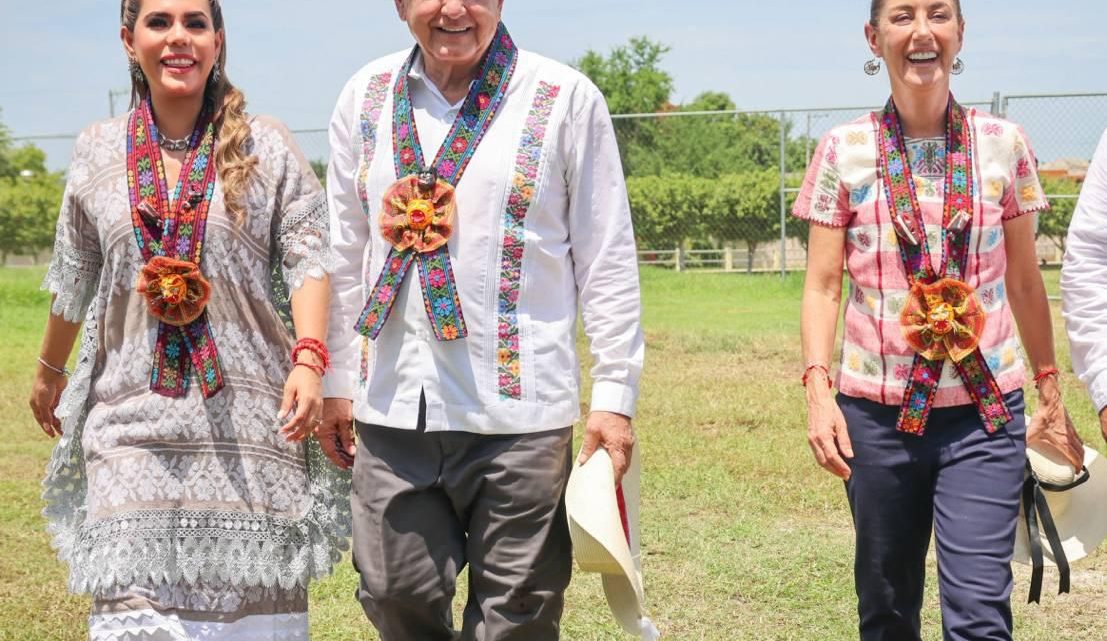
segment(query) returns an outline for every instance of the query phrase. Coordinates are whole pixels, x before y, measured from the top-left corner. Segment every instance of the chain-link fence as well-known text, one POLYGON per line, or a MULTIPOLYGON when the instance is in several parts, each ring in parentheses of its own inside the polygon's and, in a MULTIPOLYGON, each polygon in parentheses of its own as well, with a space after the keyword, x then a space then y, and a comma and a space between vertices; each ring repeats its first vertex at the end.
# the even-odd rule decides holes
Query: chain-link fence
MULTIPOLYGON (((807 224, 791 219, 789 212, 819 139, 835 125, 864 117, 877 106, 850 108, 785 110, 764 112, 726 111, 615 116, 624 159, 642 262, 681 269, 705 269, 731 271, 779 271, 804 267, 807 224)), ((968 101, 963 104, 1001 115, 1023 126, 1035 149, 1042 181, 1054 210, 1040 218, 1038 253, 1042 264, 1057 264, 1063 256, 1065 234, 1088 163, 1107 124, 1107 93, 1050 95, 1002 96, 997 93, 990 100, 968 101)))
MULTIPOLYGON (((819 140, 832 126, 863 117, 878 106, 762 111, 715 110, 615 115, 614 120, 627 179, 641 263, 689 269, 761 272, 804 268, 807 225, 793 220, 788 213, 819 140)), ((1107 123, 1107 94, 995 95, 988 99, 963 103, 1006 117, 1022 126, 1032 141, 1045 187, 1055 211, 1041 218, 1039 257, 1045 263, 1057 263, 1063 254, 1064 236, 1087 164, 1107 123)), ((330 155, 326 129, 306 129, 293 132, 306 157, 321 169, 330 155)), ((51 159, 68 158, 74 135, 15 138, 41 147, 51 159)))

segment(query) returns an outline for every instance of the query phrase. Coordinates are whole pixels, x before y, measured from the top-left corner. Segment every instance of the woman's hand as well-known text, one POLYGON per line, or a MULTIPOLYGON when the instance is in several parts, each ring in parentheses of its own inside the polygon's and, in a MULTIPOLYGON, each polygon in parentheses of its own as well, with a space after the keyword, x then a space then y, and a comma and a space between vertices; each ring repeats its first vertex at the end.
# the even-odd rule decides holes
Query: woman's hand
POLYGON ((1082 470, 1084 458, 1083 444, 1065 407, 1061 398, 1060 388, 1055 375, 1040 379, 1039 388, 1039 402, 1027 430, 1026 440, 1027 445, 1044 444, 1053 448, 1063 455, 1067 462, 1077 471, 1082 470))
POLYGON ((65 375, 51 370, 40 364, 36 372, 29 403, 36 421, 45 434, 51 438, 62 435, 61 421, 55 414, 62 393, 68 382, 65 375))
POLYGON ((851 471, 846 459, 852 459, 854 455, 845 420, 839 406, 831 394, 826 373, 813 370, 808 380, 807 392, 808 438, 809 445, 819 465, 828 471, 844 480, 849 480, 851 471))
POLYGON ((280 428, 280 433, 290 442, 299 442, 311 435, 322 422, 322 378, 318 373, 303 365, 298 365, 293 368, 286 381, 282 402, 277 419, 286 420, 295 407, 295 415, 284 425, 280 428))

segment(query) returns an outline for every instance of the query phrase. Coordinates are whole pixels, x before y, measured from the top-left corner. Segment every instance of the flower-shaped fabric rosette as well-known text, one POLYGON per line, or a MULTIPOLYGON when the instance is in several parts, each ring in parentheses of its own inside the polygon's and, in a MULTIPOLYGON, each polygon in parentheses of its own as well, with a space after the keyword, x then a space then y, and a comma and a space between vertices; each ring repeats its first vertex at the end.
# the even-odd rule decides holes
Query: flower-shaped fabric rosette
POLYGON ((150 314, 160 321, 173 326, 185 326, 199 318, 210 299, 211 287, 201 273, 199 268, 195 263, 155 255, 141 270, 137 290, 146 301, 150 314))
POLYGON ((986 314, 974 289, 965 283, 954 279, 946 278, 931 284, 916 283, 912 286, 905 306, 901 312, 901 324, 906 341, 914 350, 925 358, 935 361, 948 357, 955 362, 959 362, 974 352, 978 345, 986 320, 986 314))
POLYGON ((433 252, 446 244, 452 231, 456 207, 453 187, 440 179, 428 193, 419 188, 417 175, 410 175, 393 184, 384 195, 382 200, 383 210, 380 216, 381 235, 400 252, 412 248, 419 253, 433 252))

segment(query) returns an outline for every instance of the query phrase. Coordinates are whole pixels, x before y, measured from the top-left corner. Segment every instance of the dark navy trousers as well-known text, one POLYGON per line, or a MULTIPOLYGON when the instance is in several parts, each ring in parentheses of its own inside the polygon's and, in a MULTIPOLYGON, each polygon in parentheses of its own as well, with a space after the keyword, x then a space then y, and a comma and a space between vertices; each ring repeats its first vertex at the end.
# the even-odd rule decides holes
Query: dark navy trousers
POLYGON ((850 462, 853 477, 845 484, 856 530, 855 577, 861 641, 919 641, 925 575, 925 560, 933 528, 937 551, 939 589, 945 641, 1009 641, 1012 637, 1010 598, 1013 585, 1012 558, 1025 460, 1025 406, 1021 390, 1004 397, 1015 419, 1004 428, 989 435, 974 405, 932 409, 924 436, 909 435, 896 430, 899 407, 838 395, 856 457, 850 462))

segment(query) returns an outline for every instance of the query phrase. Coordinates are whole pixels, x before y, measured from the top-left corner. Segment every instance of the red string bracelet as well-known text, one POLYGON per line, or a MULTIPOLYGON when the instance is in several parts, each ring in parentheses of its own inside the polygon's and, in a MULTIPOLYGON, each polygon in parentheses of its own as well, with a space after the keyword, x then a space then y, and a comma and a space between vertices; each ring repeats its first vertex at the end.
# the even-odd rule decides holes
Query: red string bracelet
POLYGON ((821 364, 811 364, 806 368, 802 377, 802 384, 805 388, 807 385, 809 376, 812 370, 817 369, 822 371, 826 375, 828 387, 834 387, 830 379, 830 375, 828 367, 821 364))
POLYGON ((318 340, 310 338, 300 338, 293 349, 291 358, 294 365, 299 365, 298 358, 301 352, 306 351, 310 352, 316 356, 322 365, 314 365, 311 367, 318 367, 324 372, 329 369, 331 364, 329 351, 324 343, 318 340))
POLYGON ((1059 370, 1055 367, 1046 367, 1039 371, 1034 377, 1035 387, 1039 387, 1042 380, 1050 376, 1059 376, 1059 370))
POLYGON ((304 367, 309 369, 315 373, 321 378, 325 375, 325 371, 323 367, 315 365, 308 363, 301 362, 296 364, 295 362, 294 367, 304 367))

